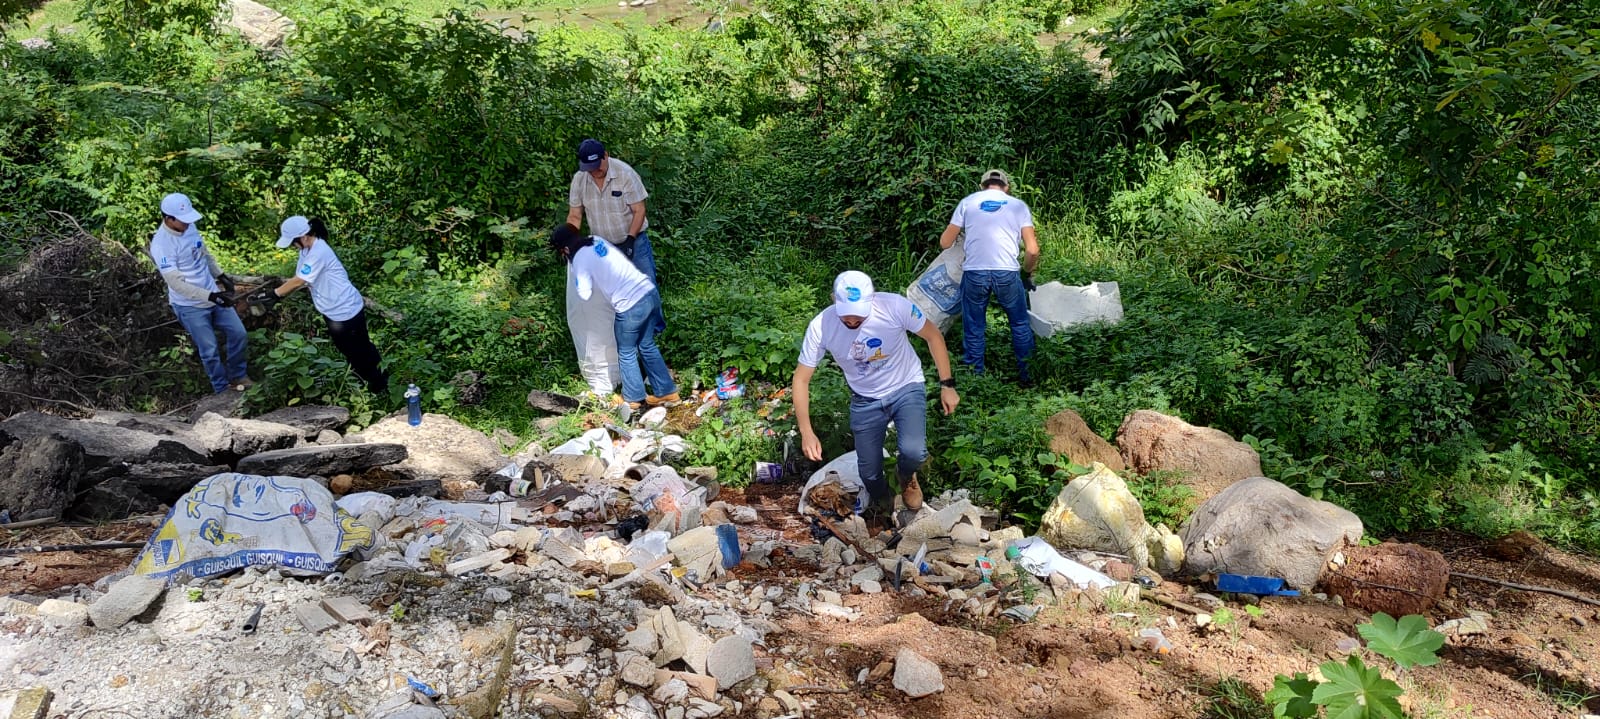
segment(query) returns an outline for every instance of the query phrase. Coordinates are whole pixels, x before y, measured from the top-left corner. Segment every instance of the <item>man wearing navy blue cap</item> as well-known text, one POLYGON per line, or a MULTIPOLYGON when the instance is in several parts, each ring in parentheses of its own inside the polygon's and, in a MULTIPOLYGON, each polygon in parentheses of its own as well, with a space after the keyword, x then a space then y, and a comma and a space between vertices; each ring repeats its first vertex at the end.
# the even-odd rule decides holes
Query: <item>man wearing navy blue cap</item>
MULTIPOLYGON (((574 174, 569 189, 569 213, 565 222, 578 228, 587 214, 589 233, 614 243, 653 284, 659 285, 653 250, 647 231, 648 227, 645 202, 648 194, 638 173, 629 164, 610 156, 600 141, 590 138, 582 141, 578 149, 579 171, 574 174)), ((657 317, 655 332, 665 329, 664 318, 657 317)))

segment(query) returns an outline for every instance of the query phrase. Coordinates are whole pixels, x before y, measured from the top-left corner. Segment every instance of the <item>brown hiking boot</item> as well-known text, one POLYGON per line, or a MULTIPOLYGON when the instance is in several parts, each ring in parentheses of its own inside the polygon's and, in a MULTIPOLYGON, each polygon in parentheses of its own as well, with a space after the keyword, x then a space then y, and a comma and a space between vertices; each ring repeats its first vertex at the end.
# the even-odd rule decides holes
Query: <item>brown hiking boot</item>
POLYGON ((923 506, 923 493, 920 487, 916 474, 913 474, 903 487, 900 496, 906 508, 913 511, 918 510, 923 506))
POLYGON ((672 407, 681 403, 680 393, 674 392, 665 396, 659 397, 652 395, 647 395, 645 402, 649 407, 662 406, 672 407))

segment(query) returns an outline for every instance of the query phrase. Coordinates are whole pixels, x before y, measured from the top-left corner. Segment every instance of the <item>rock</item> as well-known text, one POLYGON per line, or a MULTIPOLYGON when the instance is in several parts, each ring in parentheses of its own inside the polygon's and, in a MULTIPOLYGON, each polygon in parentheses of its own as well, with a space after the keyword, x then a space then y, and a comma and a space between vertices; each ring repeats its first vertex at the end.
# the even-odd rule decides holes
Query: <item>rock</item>
POLYGON ((1046 421, 1045 429, 1050 438, 1049 448, 1051 452, 1064 455, 1074 464, 1089 467, 1098 462, 1117 472, 1125 469, 1124 460, 1113 446, 1089 428, 1079 414, 1069 408, 1049 417, 1046 421))
POLYGON ((754 676, 756 671, 753 648, 750 640, 738 635, 732 635, 721 639, 713 644, 707 659, 707 673, 716 678, 719 689, 725 691, 742 681, 754 676))
POLYGON ((301 430, 303 436, 308 439, 318 437, 321 432, 342 430, 348 422, 351 415, 347 409, 341 407, 309 405, 283 408, 256 417, 257 420, 295 427, 301 430))
POLYGON ((49 714, 49 709, 54 696, 49 687, 39 686, 25 689, 11 689, 0 691, 0 712, 8 719, 45 719, 49 714))
POLYGON ((1121 478, 1103 464, 1095 464, 1091 473, 1074 478, 1058 495, 1047 510, 1041 522, 1039 536, 1059 549, 1089 549, 1109 552, 1129 556, 1135 568, 1149 568, 1151 564, 1149 540, 1159 534, 1145 520, 1141 506, 1121 478))
POLYGON ((1434 630, 1449 637, 1459 637, 1488 633, 1490 616, 1488 613, 1479 611, 1468 611, 1468 617, 1449 620, 1441 623, 1434 630))
POLYGON ((508 602, 513 598, 512 592, 508 589, 503 587, 492 587, 485 590, 485 598, 494 603, 500 604, 508 602))
POLYGON ((655 701, 665 704, 679 704, 688 698, 689 689, 686 683, 680 679, 673 678, 663 683, 654 690, 652 697, 655 701))
POLYGON ((438 477, 447 485, 468 482, 480 485, 508 462, 490 437, 445 415, 429 413, 424 415, 422 425, 410 426, 404 414, 390 415, 362 432, 367 442, 388 442, 404 445, 409 455, 399 467, 416 469, 438 477))
POLYGON ((369 607, 353 597, 347 596, 323 598, 320 605, 329 615, 340 621, 347 623, 361 623, 373 621, 376 617, 369 607))
POLYGON ((882 592, 882 587, 879 581, 870 580, 859 583, 857 587, 863 594, 877 594, 882 592))
POLYGON ((854 573, 850 579, 851 586, 858 586, 869 581, 875 582, 883 579, 884 575, 883 569, 876 563, 854 573))
POLYGON ((681 639, 684 646, 684 653, 683 660, 692 672, 703 675, 707 673, 707 662, 714 644, 712 640, 697 628, 680 621, 678 625, 681 639))
POLYGON ((656 665, 644 656, 625 652, 619 655, 619 673, 622 681, 630 685, 640 687, 649 687, 654 683, 656 672, 656 665))
POLYGON ((37 436, 10 443, 0 454, 0 508, 9 511, 12 522, 63 516, 76 491, 85 463, 84 449, 74 442, 47 436, 37 436))
POLYGON ((668 549, 674 556, 678 565, 696 572, 701 581, 708 580, 722 571, 722 556, 718 532, 715 526, 700 526, 673 537, 668 543, 668 549))
POLYGON ((1116 442, 1128 467, 1141 475, 1157 471, 1183 471, 1183 483, 1195 490, 1194 503, 1202 503, 1241 479, 1262 476, 1259 457, 1253 448, 1216 429, 1193 426, 1180 419, 1149 410, 1140 410, 1129 414, 1116 434, 1116 442))
POLYGON ((1283 484, 1264 477, 1253 477, 1232 485, 1197 508, 1180 532, 1186 550, 1186 570, 1192 574, 1227 573, 1282 577, 1290 587, 1310 592, 1333 554, 1359 543, 1364 529, 1358 516, 1331 503, 1309 499, 1283 484))
POLYGON ((362 470, 401 462, 408 456, 404 445, 384 443, 361 443, 326 446, 312 446, 276 450, 246 457, 237 464, 237 472, 257 475, 307 477, 314 475, 329 476, 358 473, 362 470))
POLYGON ((240 458, 273 450, 294 447, 302 437, 301 430, 291 426, 256 420, 226 418, 213 413, 207 413, 194 423, 193 433, 206 447, 215 461, 232 464, 240 458))
POLYGON ((117 478, 102 482, 81 493, 71 508, 70 514, 84 520, 99 521, 122 519, 133 515, 155 513, 161 509, 163 503, 155 497, 145 492, 135 483, 124 478, 117 478))
POLYGON ((658 612, 654 621, 657 630, 659 650, 652 656, 651 661, 658 667, 664 666, 673 661, 684 657, 685 645, 679 626, 670 607, 664 605, 658 612))
POLYGON ((753 507, 746 505, 731 505, 728 514, 734 523, 739 524, 752 524, 757 522, 759 518, 757 510, 753 507))
POLYGON ((130 466, 112 481, 123 481, 160 502, 170 504, 175 502, 201 481, 213 475, 232 471, 226 465, 204 465, 188 463, 152 462, 130 466))
POLYGON ((951 503, 942 509, 932 512, 927 504, 913 521, 902 530, 901 546, 914 548, 923 542, 935 538, 948 537, 956 523, 964 517, 970 517, 970 523, 977 525, 981 524, 981 518, 969 500, 962 499, 951 503))
POLYGON ((344 439, 338 432, 331 430, 323 430, 317 434, 315 438, 311 440, 315 445, 324 446, 342 443, 344 439))
POLYGON ((1386 543, 1370 547, 1355 546, 1345 551, 1347 561, 1344 566, 1327 574, 1322 583, 1326 593, 1343 597, 1345 605, 1371 612, 1384 612, 1396 617, 1427 613, 1437 601, 1443 597, 1449 581, 1449 564, 1440 553, 1413 544, 1386 543))
POLYGON ((580 486, 586 483, 587 479, 602 479, 606 473, 606 463, 599 458, 590 455, 548 454, 540 458, 539 462, 549 467, 550 471, 556 474, 555 478, 580 486))
POLYGON ((622 642, 624 648, 629 651, 648 656, 656 653, 659 649, 659 644, 656 632, 647 624, 642 624, 635 629, 624 634, 622 642))
POLYGON ((120 627, 146 611, 165 592, 166 581, 144 575, 130 574, 112 584, 107 593, 88 608, 89 618, 96 627, 102 629, 114 629, 120 627))
POLYGON ((15 415, 0 423, 0 431, 20 440, 44 436, 54 436, 77 444, 84 450, 84 469, 89 472, 106 467, 118 475, 125 466, 153 462, 207 463, 208 453, 203 444, 191 435, 158 435, 96 422, 70 420, 29 410, 15 415))
POLYGON ((76 602, 57 599, 45 599, 37 608, 38 614, 52 624, 61 627, 82 626, 88 623, 90 616, 89 607, 76 602))
POLYGON ((937 664, 925 658, 908 648, 901 648, 896 657, 894 669, 893 686, 914 699, 944 691, 944 684, 941 670, 937 664))
POLYGON ((96 422, 153 434, 184 436, 192 430, 192 424, 182 419, 168 416, 100 410, 86 421, 96 422))
POLYGON ((249 43, 261 49, 274 50, 282 47, 287 36, 296 30, 296 23, 275 10, 252 0, 227 0, 226 26, 235 30, 249 43))
POLYGON ((1132 580, 1134 575, 1135 569, 1131 564, 1113 559, 1106 562, 1101 571, 1119 582, 1128 582, 1132 580))
POLYGON ((223 392, 208 395, 197 402, 189 417, 190 422, 196 421, 206 413, 214 413, 224 417, 236 418, 243 416, 244 402, 244 393, 230 389, 223 392))

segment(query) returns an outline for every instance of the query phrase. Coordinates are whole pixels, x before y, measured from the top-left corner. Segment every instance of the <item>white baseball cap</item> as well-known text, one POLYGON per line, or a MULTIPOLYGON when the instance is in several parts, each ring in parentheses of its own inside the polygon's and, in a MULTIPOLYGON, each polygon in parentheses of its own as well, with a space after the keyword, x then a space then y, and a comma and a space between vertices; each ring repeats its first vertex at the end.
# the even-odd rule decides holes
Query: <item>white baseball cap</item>
POLYGON ((204 216, 194 209, 190 200, 186 195, 179 193, 173 193, 165 196, 160 203, 161 212, 165 215, 173 217, 185 223, 195 223, 204 216))
POLYGON ((833 293, 837 312, 840 316, 866 317, 870 315, 874 290, 872 281, 865 273, 851 270, 841 273, 835 280, 833 293))
POLYGON ((303 216, 292 216, 282 222, 280 228, 280 237, 276 243, 277 247, 281 249, 289 247, 296 239, 309 233, 311 229, 307 218, 303 216))

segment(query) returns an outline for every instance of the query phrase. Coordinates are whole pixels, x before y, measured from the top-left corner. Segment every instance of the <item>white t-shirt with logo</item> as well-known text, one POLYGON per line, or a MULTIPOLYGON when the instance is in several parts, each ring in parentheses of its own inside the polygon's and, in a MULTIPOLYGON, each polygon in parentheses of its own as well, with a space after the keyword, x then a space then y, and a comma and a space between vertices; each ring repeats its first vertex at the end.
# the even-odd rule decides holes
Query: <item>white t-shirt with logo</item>
POLYGON ((839 364, 852 391, 868 398, 883 399, 909 384, 925 382, 922 365, 907 335, 919 331, 927 324, 922 311, 906 298, 897 294, 878 292, 873 295, 871 313, 857 329, 852 330, 840 321, 836 305, 826 308, 810 322, 801 345, 799 364, 815 368, 821 363, 825 350, 839 364))
POLYGON ((350 281, 346 270, 329 245, 321 239, 316 239, 310 248, 300 250, 296 276, 305 281, 309 286, 314 307, 329 319, 338 322, 348 320, 360 313, 364 306, 362 296, 350 281))
POLYGON ((963 271, 980 270, 1021 270, 1018 259, 1022 228, 1034 226, 1031 211, 1023 201, 998 189, 987 189, 967 196, 956 207, 949 224, 964 228, 965 235, 963 271))
MULTIPOLYGON (((165 274, 176 269, 182 276, 183 281, 212 293, 220 291, 212 274, 212 265, 209 254, 196 227, 192 223, 184 234, 178 235, 163 223, 153 234, 149 252, 160 273, 165 274)), ((175 305, 191 307, 208 307, 213 305, 205 296, 197 299, 184 296, 169 286, 169 302, 175 305)))
POLYGON ((613 244, 598 236, 591 236, 592 244, 575 252, 571 261, 572 275, 579 297, 586 301, 592 296, 593 290, 597 288, 609 298, 614 311, 620 313, 631 308, 655 289, 653 283, 613 244))

